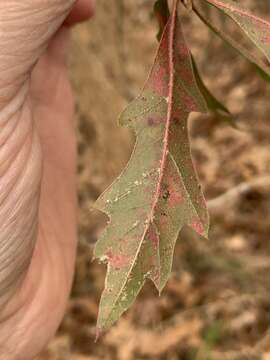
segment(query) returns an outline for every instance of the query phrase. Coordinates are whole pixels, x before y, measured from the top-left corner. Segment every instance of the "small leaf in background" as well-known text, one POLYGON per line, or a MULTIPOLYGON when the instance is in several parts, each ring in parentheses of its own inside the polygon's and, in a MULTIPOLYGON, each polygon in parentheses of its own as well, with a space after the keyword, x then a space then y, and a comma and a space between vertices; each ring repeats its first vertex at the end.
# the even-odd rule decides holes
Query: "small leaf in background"
POLYGON ((197 7, 193 6, 193 10, 205 25, 206 25, 218 36, 227 44, 233 48, 236 52, 242 56, 253 65, 260 76, 266 81, 270 82, 270 63, 265 64, 261 59, 250 52, 238 42, 233 39, 230 35, 226 34, 209 20, 197 7))
POLYGON ((194 111, 206 112, 206 105, 194 78, 191 57, 184 39, 177 11, 178 0, 175 0, 172 14, 165 28, 151 73, 141 95, 130 104, 120 117, 120 124, 132 128, 136 134, 136 143, 131 159, 119 178, 97 199, 96 208, 108 214, 110 221, 95 248, 95 257, 107 263, 108 267, 104 291, 101 298, 97 328, 99 333, 108 328, 131 306, 146 280, 151 279, 160 293, 163 289, 170 275, 175 244, 183 227, 187 225, 200 235, 207 237, 209 222, 205 201, 193 165, 190 150, 188 131, 188 114, 194 111))
POLYGON ((192 62, 194 74, 198 86, 201 93, 204 97, 205 100, 208 107, 208 110, 215 114, 219 119, 230 124, 231 126, 236 127, 236 119, 224 105, 214 96, 206 86, 203 81, 199 73, 194 57, 192 55, 192 62))
POLYGON ((156 17, 158 21, 159 27, 159 31, 157 35, 157 39, 160 41, 162 35, 165 27, 167 23, 170 16, 170 13, 167 0, 157 0, 154 5, 154 12, 156 17))
POLYGON ((270 63, 270 23, 267 21, 251 13, 235 2, 230 0, 203 0, 214 6, 225 13, 235 21, 245 33, 254 43, 265 55, 270 63))

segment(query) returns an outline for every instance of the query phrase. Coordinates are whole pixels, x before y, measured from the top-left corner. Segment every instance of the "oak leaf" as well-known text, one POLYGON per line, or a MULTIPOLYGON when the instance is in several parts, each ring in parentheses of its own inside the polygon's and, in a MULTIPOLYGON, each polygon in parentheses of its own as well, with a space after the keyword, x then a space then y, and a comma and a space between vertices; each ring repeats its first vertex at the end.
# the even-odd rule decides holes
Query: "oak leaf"
POLYGON ((185 41, 177 11, 178 1, 175 1, 171 15, 164 31, 152 70, 142 92, 127 108, 120 117, 120 124, 131 128, 135 131, 137 140, 130 161, 122 173, 97 201, 96 207, 107 214, 110 220, 95 248, 95 257, 107 262, 108 268, 104 291, 101 300, 97 327, 99 332, 110 327, 133 302, 147 279, 152 280, 160 293, 164 287, 171 272, 174 248, 180 232, 185 225, 189 226, 200 235, 207 237, 208 229, 208 215, 204 199, 191 158, 188 131, 188 117, 191 112, 206 112, 206 105, 194 78, 191 56, 185 41))

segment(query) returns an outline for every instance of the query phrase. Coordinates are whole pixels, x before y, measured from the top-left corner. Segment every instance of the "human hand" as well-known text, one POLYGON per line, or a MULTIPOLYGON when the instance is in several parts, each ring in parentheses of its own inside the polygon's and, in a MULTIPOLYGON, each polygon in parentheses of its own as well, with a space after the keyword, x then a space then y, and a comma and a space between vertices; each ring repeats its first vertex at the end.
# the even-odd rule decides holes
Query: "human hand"
POLYGON ((77 237, 76 231, 77 213, 76 186, 76 148, 73 115, 73 99, 66 66, 69 40, 69 32, 68 27, 80 21, 88 19, 93 14, 94 0, 5 0, 0 0, 0 7, 0 360, 31 360, 38 354, 54 334, 63 316, 73 277, 77 237))

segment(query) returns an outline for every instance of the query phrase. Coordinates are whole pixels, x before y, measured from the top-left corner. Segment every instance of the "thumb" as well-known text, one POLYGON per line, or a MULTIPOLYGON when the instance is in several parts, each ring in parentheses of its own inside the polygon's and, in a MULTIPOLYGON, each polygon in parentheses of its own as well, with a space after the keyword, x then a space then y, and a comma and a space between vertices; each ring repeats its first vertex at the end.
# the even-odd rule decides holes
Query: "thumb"
POLYGON ((32 68, 45 49, 50 39, 61 25, 74 5, 76 0, 2 0, 0 2, 0 110, 16 95, 23 84, 27 82, 32 68))

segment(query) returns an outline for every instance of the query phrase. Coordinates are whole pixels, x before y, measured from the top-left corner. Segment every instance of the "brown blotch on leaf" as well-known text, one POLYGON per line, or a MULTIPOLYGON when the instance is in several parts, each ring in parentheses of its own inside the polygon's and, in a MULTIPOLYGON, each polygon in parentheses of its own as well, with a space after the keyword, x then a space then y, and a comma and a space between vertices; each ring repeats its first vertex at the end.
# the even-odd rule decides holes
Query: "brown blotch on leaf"
POLYGON ((149 126, 154 126, 152 127, 160 125, 162 122, 163 121, 162 118, 158 117, 148 117, 147 122, 149 126))

